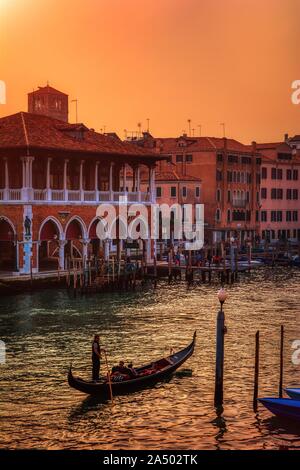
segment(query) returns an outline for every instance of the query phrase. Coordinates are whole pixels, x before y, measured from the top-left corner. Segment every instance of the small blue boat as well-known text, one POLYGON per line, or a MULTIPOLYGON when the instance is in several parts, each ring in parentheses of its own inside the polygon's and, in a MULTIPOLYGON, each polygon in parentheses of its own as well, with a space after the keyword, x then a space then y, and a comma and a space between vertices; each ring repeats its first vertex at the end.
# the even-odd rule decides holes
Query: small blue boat
POLYGON ((286 393, 291 399, 296 400, 300 400, 300 388, 288 388, 286 389, 285 390, 286 393))
POLYGON ((295 256, 292 260, 291 262, 292 266, 300 267, 300 256, 295 256))
POLYGON ((261 403, 272 413, 277 416, 282 418, 286 418, 292 420, 300 421, 300 400, 295 400, 288 398, 260 398, 259 401, 261 403))

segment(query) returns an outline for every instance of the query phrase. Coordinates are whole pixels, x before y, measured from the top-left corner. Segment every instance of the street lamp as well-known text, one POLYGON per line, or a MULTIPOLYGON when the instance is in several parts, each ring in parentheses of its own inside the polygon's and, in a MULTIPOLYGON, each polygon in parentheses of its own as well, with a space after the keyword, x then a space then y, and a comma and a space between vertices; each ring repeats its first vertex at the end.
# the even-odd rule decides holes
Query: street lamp
POLYGON ((219 310, 217 317, 216 340, 216 361, 215 384, 215 391, 214 402, 217 409, 222 406, 223 402, 223 388, 224 366, 224 336, 227 331, 225 324, 225 316, 223 310, 223 305, 227 298, 227 293, 222 286, 217 295, 221 306, 220 312, 219 310))
POLYGON ((223 310, 223 305, 225 302, 228 296, 228 295, 225 289, 222 287, 218 292, 218 297, 221 307, 221 313, 223 310))

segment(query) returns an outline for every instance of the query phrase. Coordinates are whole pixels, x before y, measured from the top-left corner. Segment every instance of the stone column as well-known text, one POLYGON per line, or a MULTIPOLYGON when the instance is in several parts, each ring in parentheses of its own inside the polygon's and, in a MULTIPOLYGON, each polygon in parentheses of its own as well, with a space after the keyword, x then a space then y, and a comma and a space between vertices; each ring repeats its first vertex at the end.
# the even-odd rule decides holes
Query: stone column
POLYGON ((125 192, 127 191, 126 186, 127 188, 127 179, 126 175, 127 177, 126 171, 127 167, 126 169, 126 164, 124 164, 123 167, 123 191, 125 192))
POLYGON ((84 160, 81 160, 80 163, 80 175, 79 182, 80 196, 80 200, 82 201, 84 200, 84 196, 83 179, 83 168, 84 160))
POLYGON ((65 258, 64 253, 65 247, 67 243, 67 240, 59 240, 59 269, 64 270, 65 268, 65 258))
POLYGON ((110 250, 110 240, 106 239, 105 241, 104 239, 104 258, 106 262, 109 258, 110 250))
POLYGON ((84 269, 86 267, 86 263, 88 256, 88 244, 90 243, 90 239, 83 239, 82 242, 82 247, 83 251, 82 252, 83 261, 83 265, 84 269))
POLYGON ((146 257, 146 261, 149 262, 151 261, 151 239, 147 239, 146 241, 145 239, 145 245, 146 257))
POLYGON ((28 185, 31 190, 33 186, 32 169, 33 165, 34 157, 28 157, 28 173, 29 171, 28 177, 29 181, 29 185, 28 185))
POLYGON ((109 182, 109 188, 110 196, 110 200, 113 201, 113 170, 114 164, 112 161, 110 164, 109 182))
POLYGON ((32 206, 24 204, 23 209, 23 239, 22 244, 23 248, 22 273, 25 274, 30 274, 31 269, 31 265, 33 257, 33 251, 32 234, 33 230, 32 221, 32 206), (26 230, 25 225, 26 217, 30 219, 31 223, 30 230, 30 234, 26 236, 26 230))
POLYGON ((151 198, 151 168, 149 165, 148 170, 148 185, 149 191, 148 191, 151 198))
POLYGON ((17 238, 16 236, 15 247, 15 251, 16 249, 15 256, 15 272, 19 272, 20 265, 19 264, 19 243, 17 239, 17 238))
POLYGON ((152 169, 151 167, 150 178, 150 200, 151 202, 155 202, 155 167, 153 167, 152 169))
POLYGON ((136 192, 136 178, 137 168, 136 166, 132 166, 133 179, 132 186, 132 191, 135 192, 136 192))
POLYGON ((8 167, 8 163, 7 158, 4 158, 5 168, 5 181, 4 196, 4 200, 9 200, 9 180, 8 167))
POLYGON ((28 175, 28 197, 29 199, 33 199, 33 186, 32 169, 33 165, 34 157, 26 157, 27 159, 27 163, 28 171, 27 169, 28 175))
POLYGON ((140 178, 140 165, 138 165, 137 168, 137 173, 136 177, 137 183, 138 201, 141 202, 141 195, 140 178))
POLYGON ((26 168, 25 161, 24 157, 21 157, 22 167, 22 189, 25 189, 26 187, 26 168))
POLYGON ((34 158, 35 157, 31 157, 27 156, 21 158, 23 167, 22 176, 23 174, 22 191, 22 199, 23 201, 27 201, 32 198, 32 165, 34 158))
POLYGON ((64 166, 63 181, 64 199, 66 201, 68 200, 68 196, 67 181, 67 167, 69 160, 65 159, 64 162, 64 166))
POLYGON ((99 201, 98 192, 98 172, 99 162, 96 162, 95 167, 95 180, 94 184, 95 196, 96 201, 99 201))
POLYGON ((51 173, 51 164, 52 158, 49 157, 47 160, 47 164, 46 181, 47 200, 50 201, 51 201, 52 197, 51 192, 51 183, 50 179, 51 173))

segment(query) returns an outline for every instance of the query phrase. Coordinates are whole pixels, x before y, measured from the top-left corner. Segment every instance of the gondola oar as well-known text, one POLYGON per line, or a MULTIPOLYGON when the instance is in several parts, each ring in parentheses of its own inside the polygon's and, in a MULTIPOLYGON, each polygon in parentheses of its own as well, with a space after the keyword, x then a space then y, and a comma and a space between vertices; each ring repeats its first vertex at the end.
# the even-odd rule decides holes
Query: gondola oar
POLYGON ((109 382, 110 397, 112 404, 113 402, 113 395, 112 390, 111 377, 109 368, 108 363, 106 351, 104 350, 105 359, 107 368, 108 384, 109 382))

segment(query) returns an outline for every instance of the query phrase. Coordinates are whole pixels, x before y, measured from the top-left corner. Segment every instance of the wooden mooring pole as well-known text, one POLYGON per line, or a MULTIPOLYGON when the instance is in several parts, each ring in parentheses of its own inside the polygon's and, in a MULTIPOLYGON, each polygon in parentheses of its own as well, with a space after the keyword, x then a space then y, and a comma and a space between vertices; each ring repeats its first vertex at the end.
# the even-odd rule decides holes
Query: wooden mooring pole
POLYGON ((238 278, 238 249, 236 249, 235 252, 235 280, 239 279, 238 278))
POLYGON ((216 339, 216 358, 215 381, 215 390, 214 401, 215 407, 220 407, 223 403, 223 382, 224 360, 224 345, 225 323, 225 316, 222 307, 218 314, 217 320, 216 339))
POLYGON ((279 398, 282 398, 283 396, 283 382, 284 362, 284 327, 285 326, 281 325, 281 330, 280 349, 280 369, 279 388, 279 398))
POLYGON ((32 268, 33 264, 33 260, 34 259, 30 258, 30 285, 32 290, 33 284, 33 272, 32 268))
POLYGON ((115 259, 113 255, 112 260, 112 280, 114 286, 115 280, 115 259))
POLYGON ((88 265, 88 282, 89 288, 92 284, 92 274, 91 265, 91 261, 90 259, 87 261, 88 265))
POLYGON ((67 285, 69 289, 71 286, 71 277, 70 262, 70 258, 68 255, 67 260, 67 267, 68 271, 67 280, 67 285))
POLYGON ((157 283, 157 260, 155 255, 153 260, 154 262, 154 286, 156 289, 157 283))
POLYGON ((259 385, 259 363, 260 343, 260 333, 261 332, 257 331, 255 337, 255 364, 254 381, 254 385, 253 404, 253 408, 254 412, 257 412, 258 387, 259 385))
POLYGON ((172 256, 171 249, 168 254, 168 282, 171 283, 172 279, 172 261, 171 263, 172 256))

